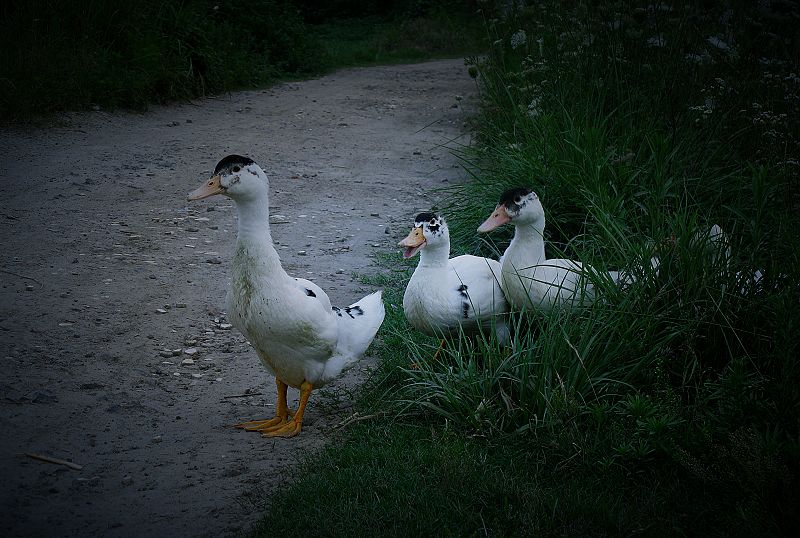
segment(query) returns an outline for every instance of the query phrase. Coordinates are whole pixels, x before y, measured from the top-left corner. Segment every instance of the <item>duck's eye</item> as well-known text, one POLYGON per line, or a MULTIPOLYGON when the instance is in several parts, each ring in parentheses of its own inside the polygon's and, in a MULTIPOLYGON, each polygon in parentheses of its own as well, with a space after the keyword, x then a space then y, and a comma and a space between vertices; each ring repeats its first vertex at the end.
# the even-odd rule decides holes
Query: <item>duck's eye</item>
POLYGON ((515 197, 514 201, 516 204, 520 204, 522 200, 523 199, 519 196, 515 197))
POLYGON ((436 219, 431 219, 429 222, 430 225, 435 225, 436 223, 436 219))
POLYGON ((242 169, 238 166, 234 166, 232 169, 232 171, 235 173, 237 173, 242 169))

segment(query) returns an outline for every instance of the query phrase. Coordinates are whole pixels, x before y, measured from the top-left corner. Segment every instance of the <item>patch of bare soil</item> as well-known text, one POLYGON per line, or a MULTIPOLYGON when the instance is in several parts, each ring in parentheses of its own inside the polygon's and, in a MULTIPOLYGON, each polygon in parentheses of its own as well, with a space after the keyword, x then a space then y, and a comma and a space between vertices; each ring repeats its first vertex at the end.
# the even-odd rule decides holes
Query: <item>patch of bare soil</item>
POLYGON ((312 279, 328 292, 334 304, 347 305, 370 291, 353 276, 381 270, 371 262, 376 251, 391 249, 404 236, 416 211, 432 206, 431 190, 464 176, 447 148, 464 142, 465 107, 476 90, 460 59, 412 65, 345 70, 327 77, 134 114, 98 112, 72 115, 55 128, 1 131, 2 163, 0 298, 0 481, 0 534, 7 536, 222 536, 244 531, 261 515, 268 495, 293 475, 296 458, 322 446, 333 426, 348 414, 347 396, 371 362, 363 361, 331 387, 313 394, 300 437, 275 441, 231 428, 232 423, 273 415, 275 385, 240 334, 229 327, 223 310, 230 258, 235 239, 236 213, 231 201, 220 197, 189 205, 185 195, 208 177, 218 159, 232 152, 253 157, 271 177, 272 229, 284 266, 292 275, 312 279), (79 463, 81 470, 26 457, 27 452, 79 463))

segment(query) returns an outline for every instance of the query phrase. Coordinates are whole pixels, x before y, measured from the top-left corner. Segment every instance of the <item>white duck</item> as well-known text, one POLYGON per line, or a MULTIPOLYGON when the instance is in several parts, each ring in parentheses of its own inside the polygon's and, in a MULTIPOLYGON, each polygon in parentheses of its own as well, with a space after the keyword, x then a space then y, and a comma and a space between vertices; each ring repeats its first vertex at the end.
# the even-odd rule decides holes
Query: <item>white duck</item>
POLYGON ((236 155, 230 155, 219 161, 211 178, 188 196, 189 200, 198 200, 217 194, 228 196, 236 203, 239 215, 237 244, 233 259, 231 284, 228 294, 228 311, 231 323, 249 340, 262 362, 276 378, 278 393, 276 416, 271 419, 246 422, 236 426, 270 436, 291 437, 301 432, 304 411, 311 391, 334 379, 347 367, 360 358, 370 344, 383 320, 385 313, 380 291, 370 294, 347 308, 332 307, 326 293, 315 284, 305 279, 292 278, 283 269, 273 244, 269 227, 269 181, 262 169, 251 159, 236 155), (298 388, 301 396, 298 409, 291 419, 286 400, 287 385, 298 388))
POLYGON ((498 339, 503 345, 509 341, 509 332, 506 317, 508 306, 499 284, 500 263, 494 260, 465 254, 449 259, 450 249, 449 231, 444 217, 426 211, 416 216, 413 227, 408 236, 398 244, 405 247, 404 258, 409 258, 420 252, 420 260, 405 290, 403 305, 405 316, 413 327, 427 335, 456 334, 461 330, 468 334, 490 329, 494 325, 498 339))
MULTIPOLYGON (((556 306, 576 306, 592 302, 595 292, 585 273, 589 268, 585 264, 567 259, 546 259, 543 235, 545 224, 544 210, 538 196, 528 188, 520 187, 505 191, 491 216, 478 228, 478 232, 488 232, 508 222, 515 224, 515 235, 501 259, 501 286, 507 300, 516 309, 548 310, 556 306)), ((619 278, 616 273, 611 273, 611 278, 615 280, 619 278)))

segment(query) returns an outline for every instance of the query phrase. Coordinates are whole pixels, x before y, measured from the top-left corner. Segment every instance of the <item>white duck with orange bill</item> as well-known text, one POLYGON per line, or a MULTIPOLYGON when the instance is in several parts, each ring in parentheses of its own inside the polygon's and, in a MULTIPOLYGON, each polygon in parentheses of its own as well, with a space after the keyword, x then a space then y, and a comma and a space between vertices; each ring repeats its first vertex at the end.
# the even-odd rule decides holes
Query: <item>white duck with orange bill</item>
POLYGON ((239 216, 238 237, 232 264, 232 275, 228 296, 228 313, 231 322, 251 343, 262 363, 276 378, 278 393, 275 417, 238 424, 241 429, 259 432, 268 437, 290 437, 300 433, 304 413, 311 391, 333 380, 362 356, 373 339, 386 314, 379 290, 344 308, 332 307, 328 296, 319 286, 308 280, 289 276, 283 268, 272 240, 269 225, 269 180, 263 170, 250 158, 230 154, 218 163, 211 178, 189 195, 189 200, 198 200, 219 194, 231 198, 236 204, 239 216), (300 389, 300 404, 294 415, 288 411, 286 395, 288 386, 300 389))
POLYGON ((455 335, 462 331, 466 334, 474 334, 482 331, 488 335, 493 327, 501 345, 509 342, 509 331, 506 316, 508 306, 499 284, 500 266, 498 261, 477 256, 465 255, 450 258, 449 229, 443 216, 429 212, 417 214, 410 234, 398 244, 405 248, 403 255, 406 259, 420 253, 420 260, 406 288, 403 301, 404 312, 410 324, 416 329, 428 335, 455 335))

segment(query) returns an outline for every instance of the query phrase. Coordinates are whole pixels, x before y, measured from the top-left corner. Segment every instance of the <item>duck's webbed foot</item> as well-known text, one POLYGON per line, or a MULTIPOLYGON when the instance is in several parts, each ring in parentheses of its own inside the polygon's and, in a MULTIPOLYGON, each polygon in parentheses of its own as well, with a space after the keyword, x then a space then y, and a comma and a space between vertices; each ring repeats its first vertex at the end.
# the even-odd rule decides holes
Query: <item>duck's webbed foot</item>
POLYGON ((291 414, 287 406, 287 402, 286 398, 288 386, 280 380, 276 378, 277 390, 277 396, 276 415, 273 419, 255 420, 234 425, 235 428, 243 429, 249 431, 263 432, 271 428, 281 427, 285 425, 289 422, 288 418, 291 414))
POLYGON ((264 437, 292 437, 300 433, 302 426, 303 414, 313 387, 310 382, 304 381, 300 388, 300 402, 297 411, 291 419, 275 425, 258 429, 264 437))

